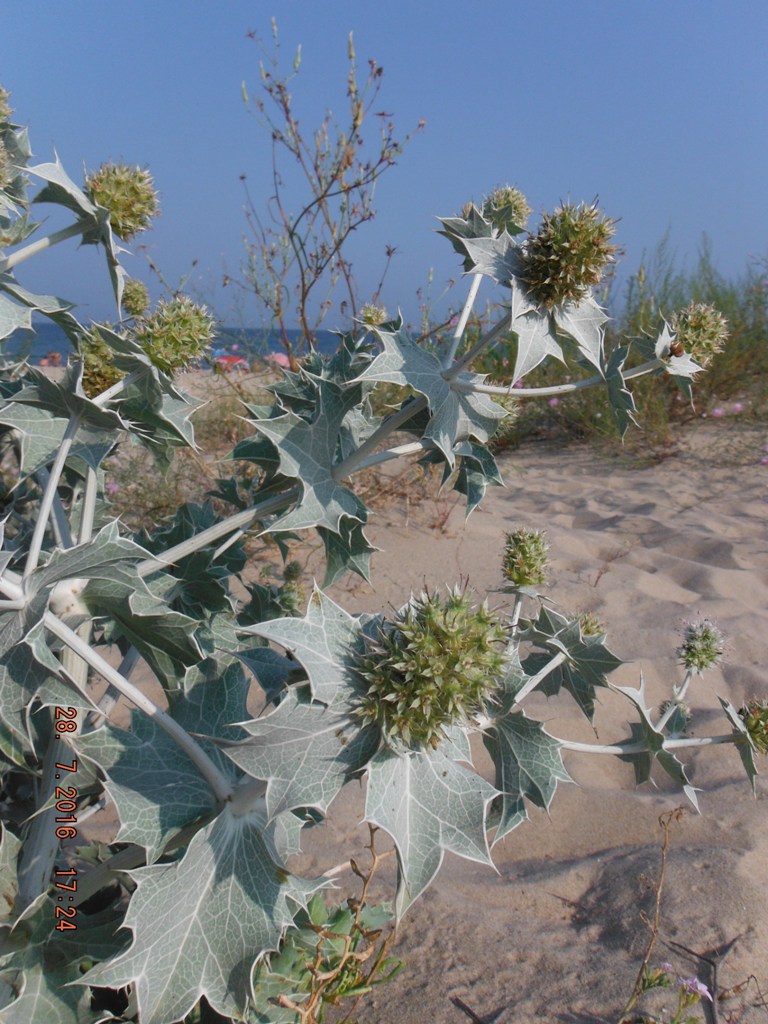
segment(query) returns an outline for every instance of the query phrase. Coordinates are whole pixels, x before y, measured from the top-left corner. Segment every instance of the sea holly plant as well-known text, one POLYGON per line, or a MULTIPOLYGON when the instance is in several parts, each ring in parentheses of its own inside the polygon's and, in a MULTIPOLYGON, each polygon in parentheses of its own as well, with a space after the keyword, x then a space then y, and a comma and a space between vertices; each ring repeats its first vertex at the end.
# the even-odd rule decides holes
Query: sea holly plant
POLYGON ((126 442, 145 446, 166 466, 181 446, 194 446, 195 401, 174 379, 211 338, 212 320, 199 306, 178 297, 151 310, 120 268, 120 245, 154 216, 154 190, 146 170, 104 166, 80 188, 56 161, 32 165, 28 141, 2 92, 0 99, 0 336, 33 328, 32 313, 60 323, 73 345, 67 368, 54 378, 5 353, 0 377, 3 498, 0 562, 0 755, 3 777, 0 908, 0 1013, 7 1024, 214 1021, 309 1023, 396 972, 385 934, 435 879, 446 851, 490 866, 492 846, 525 822, 530 805, 549 809, 559 782, 569 779, 563 755, 618 756, 631 764, 638 783, 664 771, 695 801, 684 757, 697 747, 734 744, 750 780, 766 743, 768 712, 758 699, 739 709, 721 700, 726 726, 721 734, 686 736, 699 676, 722 657, 724 640, 711 622, 690 623, 679 649, 686 676, 660 710, 651 707, 643 685, 614 687, 608 677, 620 664, 595 621, 563 614, 539 593, 547 574, 546 537, 522 526, 499 540, 501 591, 492 604, 455 581, 440 581, 381 614, 353 614, 316 586, 301 606, 296 569, 289 564, 284 588, 264 585, 244 543, 250 533, 269 534, 288 557, 304 531, 317 531, 326 550, 327 584, 350 571, 368 579, 374 550, 364 534, 368 510, 355 489, 355 473, 392 459, 415 457, 475 506, 500 474, 487 445, 503 416, 497 397, 518 401, 604 385, 624 426, 635 416, 630 383, 641 374, 672 374, 684 388, 698 371, 696 313, 680 332, 640 340, 640 362, 628 343, 605 352, 604 315, 591 291, 612 257, 611 224, 594 206, 563 206, 526 234, 527 205, 517 189, 507 189, 441 223, 470 277, 469 296, 450 336, 422 346, 399 320, 369 317, 341 336, 333 356, 311 353, 271 386, 271 405, 244 407, 253 433, 232 450, 232 476, 218 481, 219 504, 186 505, 152 531, 131 537, 109 509, 110 456, 126 442), (30 292, 16 276, 27 260, 71 239, 102 247, 117 306, 111 325, 81 324, 70 301, 30 292), (332 817, 338 793, 363 779, 372 868, 360 868, 358 851, 345 851, 349 861, 309 878, 294 869, 307 831, 332 817), (624 700, 636 717, 629 736, 604 746, 553 735, 525 706, 533 693, 573 700, 591 721, 598 691, 624 700), (507 298, 495 326, 468 344, 465 331, 482 277, 495 280, 507 298), (368 885, 385 833, 398 866, 393 908, 371 905, 368 885), (501 341, 517 347, 512 380, 493 384, 471 370, 474 357, 501 341), (563 361, 572 380, 557 388, 511 387, 548 357, 563 361), (34 203, 56 204, 72 215, 70 225, 32 242, 34 203), (350 870, 363 890, 340 904, 331 882, 350 870), (487 779, 472 766, 477 742, 484 743, 495 768, 487 779), (381 413, 374 391, 402 387, 400 404, 381 413), (100 817, 113 825, 110 843, 91 838, 100 817))

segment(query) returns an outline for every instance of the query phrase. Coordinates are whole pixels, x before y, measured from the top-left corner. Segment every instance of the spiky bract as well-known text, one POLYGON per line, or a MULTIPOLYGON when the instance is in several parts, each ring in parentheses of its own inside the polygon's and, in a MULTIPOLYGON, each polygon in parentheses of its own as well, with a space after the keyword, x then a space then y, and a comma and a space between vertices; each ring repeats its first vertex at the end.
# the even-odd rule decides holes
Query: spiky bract
POLYGON ((113 164, 103 164, 99 170, 86 177, 85 190, 91 200, 109 211, 111 228, 121 238, 126 241, 150 227, 152 219, 159 214, 158 200, 151 174, 145 169, 129 166, 123 163, 113 164))
POLYGON ((214 321, 206 307, 195 303, 186 296, 180 296, 169 301, 161 300, 152 314, 139 320, 136 326, 136 339, 159 369, 169 375, 188 366, 201 356, 214 338, 214 321))
POLYGON ((675 314, 670 321, 670 329, 674 332, 676 344, 692 356, 698 364, 704 367, 708 366, 716 354, 724 348, 728 334, 728 321, 713 305, 693 302, 688 306, 675 314))
POLYGON ((10 185, 13 178, 13 174, 12 167, 8 152, 2 137, 0 135, 0 190, 4 190, 10 185))
POLYGON ((549 546, 542 531, 522 528, 506 533, 504 553, 502 563, 502 572, 505 578, 514 588, 525 587, 534 587, 545 583, 547 574, 549 546))
POLYGON ((677 652, 686 669, 701 673, 719 662, 725 650, 725 638, 719 628, 710 620, 705 618, 694 622, 686 623, 683 632, 683 641, 677 652))
POLYGON ((505 230, 511 234, 517 234, 525 229, 532 210, 524 194, 515 187, 505 186, 496 189, 483 201, 482 216, 488 221, 500 232, 505 230))
POLYGON ((358 671, 366 685, 366 691, 360 700, 358 712, 367 721, 378 724, 386 735, 415 748, 437 747, 449 726, 467 725, 490 697, 504 668, 507 631, 500 617, 484 604, 474 606, 464 590, 455 586, 445 597, 426 593, 412 598, 393 620, 384 622, 375 638, 367 638, 365 651, 359 658, 358 671))
POLYGON ((764 754, 768 753, 768 703, 764 700, 751 699, 738 712, 755 746, 759 752, 764 754))
POLYGON ((149 293, 147 287, 142 281, 135 279, 129 279, 124 285, 121 301, 121 305, 126 314, 132 317, 141 317, 146 313, 149 307, 150 303, 149 293))
POLYGON ((579 625, 582 636, 596 636, 605 634, 605 628, 603 624, 595 614, 591 612, 584 612, 579 615, 579 625))
POLYGON ((613 261, 616 247, 608 243, 615 230, 615 221, 603 215, 595 205, 565 203, 550 214, 544 213, 538 233, 531 235, 521 248, 521 278, 536 303, 550 308, 569 301, 577 302, 585 296, 591 287, 600 282, 605 266, 613 261))

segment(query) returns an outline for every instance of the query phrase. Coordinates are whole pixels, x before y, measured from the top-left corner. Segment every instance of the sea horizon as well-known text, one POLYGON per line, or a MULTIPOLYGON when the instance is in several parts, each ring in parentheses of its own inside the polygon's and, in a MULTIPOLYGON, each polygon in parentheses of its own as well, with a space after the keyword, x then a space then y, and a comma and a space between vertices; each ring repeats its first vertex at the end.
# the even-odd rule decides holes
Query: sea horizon
MULTIPOLYGON (((214 341, 209 350, 209 356, 214 359, 221 356, 238 356, 247 361, 286 351, 282 339, 274 330, 266 327, 218 326, 214 341)), ((55 352, 65 362, 73 347, 64 331, 51 320, 34 320, 32 330, 17 330, 2 342, 2 350, 5 355, 16 358, 23 356, 32 364, 36 365, 55 352)), ((315 332, 318 350, 323 353, 335 352, 338 342, 338 333, 323 328, 315 332)), ((303 333, 300 329, 288 329, 288 340, 295 346, 302 339, 303 333)))

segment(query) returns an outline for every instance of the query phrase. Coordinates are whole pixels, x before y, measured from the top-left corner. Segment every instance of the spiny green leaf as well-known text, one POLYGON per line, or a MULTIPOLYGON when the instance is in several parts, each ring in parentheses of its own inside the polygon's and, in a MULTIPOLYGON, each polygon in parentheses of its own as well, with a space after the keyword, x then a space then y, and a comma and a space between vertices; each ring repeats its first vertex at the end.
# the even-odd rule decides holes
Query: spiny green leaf
POLYGON ((678 784, 698 812, 698 804, 695 789, 688 780, 685 767, 674 754, 664 748, 665 735, 654 727, 651 718, 651 711, 647 705, 643 679, 641 675, 640 686, 636 689, 615 686, 611 687, 626 697, 636 708, 639 714, 640 723, 631 723, 632 741, 642 741, 647 749, 637 754, 621 754, 621 759, 633 763, 637 784, 650 780, 651 765, 655 759, 668 775, 678 784))
POLYGON ((554 318, 558 328, 573 338, 584 358, 603 374, 603 348, 604 334, 603 325, 609 318, 599 306, 592 295, 589 294, 578 303, 568 302, 554 309, 554 318))
POLYGON ((485 828, 486 810, 498 792, 481 777, 457 763, 442 751, 398 753, 385 747, 369 763, 365 819, 385 829, 392 837, 397 847, 399 876, 396 910, 400 918, 438 873, 446 850, 473 861, 491 864, 485 828))
POLYGON ((400 324, 395 331, 376 330, 385 349, 362 374, 360 381, 385 381, 410 386, 427 398, 431 415, 424 433, 424 438, 434 442, 452 467, 455 461, 454 444, 471 436, 482 442, 487 441, 495 431, 499 422, 507 413, 485 395, 472 393, 468 388, 484 381, 485 376, 461 372, 451 382, 446 378, 444 369, 436 355, 412 341, 400 324), (452 387, 453 383, 468 389, 452 387))
POLYGON ((285 872, 264 832, 264 821, 253 811, 239 817, 226 807, 217 818, 193 837, 182 859, 170 865, 154 865, 131 872, 137 883, 124 923, 134 933, 131 947, 124 953, 95 967, 83 977, 82 984, 117 987, 134 983, 141 1024, 170 1024, 181 1020, 204 995, 217 1013, 237 1017, 244 1013, 249 997, 251 975, 256 959, 277 948, 284 930, 294 922, 289 903, 301 906, 323 882, 300 879, 285 872))
POLYGON ((754 757, 756 749, 745 723, 735 707, 729 701, 717 697, 731 725, 736 741, 736 747, 753 790, 755 793, 755 779, 758 773, 755 763, 754 757))
POLYGON ((338 533, 323 527, 317 527, 324 544, 326 569, 322 587, 329 587, 349 571, 354 572, 370 583, 370 555, 378 549, 370 545, 363 531, 362 523, 348 517, 343 517, 339 520, 338 533))
POLYGON ((608 395, 613 413, 622 435, 624 434, 631 424, 638 425, 635 417, 636 407, 633 395, 626 386, 623 371, 624 366, 629 350, 629 346, 617 346, 610 354, 604 373, 608 389, 608 395))
POLYGON ((338 482, 334 475, 339 435, 344 417, 357 400, 358 394, 354 388, 345 391, 329 382, 319 384, 315 413, 311 423, 292 412, 270 419, 258 419, 253 422, 257 430, 271 440, 279 452, 280 470, 286 477, 297 478, 301 484, 302 496, 294 509, 279 517, 270 527, 271 532, 323 526, 338 533, 340 520, 345 516, 363 522, 368 518, 365 506, 350 489, 338 482))
POLYGON ((360 622, 335 603, 316 587, 309 602, 306 615, 302 618, 290 617, 278 619, 244 628, 242 633, 260 636, 279 644, 297 659, 306 670, 313 697, 329 705, 336 700, 345 700, 356 681, 352 659, 352 649, 359 644, 360 622))
POLYGON ((312 701, 308 686, 290 689, 276 709, 267 716, 242 724, 252 738, 225 748, 226 754, 241 768, 254 778, 267 781, 267 809, 270 820, 283 811, 312 806, 325 815, 329 805, 347 781, 370 760, 380 743, 379 730, 363 725, 351 706, 336 701, 331 708, 312 701))

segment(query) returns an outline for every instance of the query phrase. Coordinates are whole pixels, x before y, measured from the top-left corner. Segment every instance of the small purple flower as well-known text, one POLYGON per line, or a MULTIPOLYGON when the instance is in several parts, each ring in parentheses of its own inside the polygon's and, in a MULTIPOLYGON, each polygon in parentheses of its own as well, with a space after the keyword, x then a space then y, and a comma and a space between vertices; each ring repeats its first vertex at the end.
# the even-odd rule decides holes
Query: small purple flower
POLYGON ((739 414, 743 411, 744 407, 743 403, 739 402, 734 402, 731 407, 731 411, 735 414, 739 414))
POLYGON ((112 481, 108 481, 105 486, 105 491, 107 495, 112 496, 118 492, 120 488, 116 482, 112 481))
POLYGON ((685 979, 681 978, 678 979, 681 986, 689 993, 697 995, 701 998, 706 998, 712 1003, 712 996, 707 987, 697 977, 693 977, 685 979))
POLYGON ((559 400, 557 397, 553 397, 549 399, 548 403, 551 407, 555 407, 559 405, 559 400))
POLYGON ((722 418, 726 414, 724 409, 721 407, 717 407, 712 410, 712 418, 722 418))
POLYGON ((519 379, 514 382, 513 387, 514 388, 516 389, 521 388, 525 385, 522 379, 519 379))

